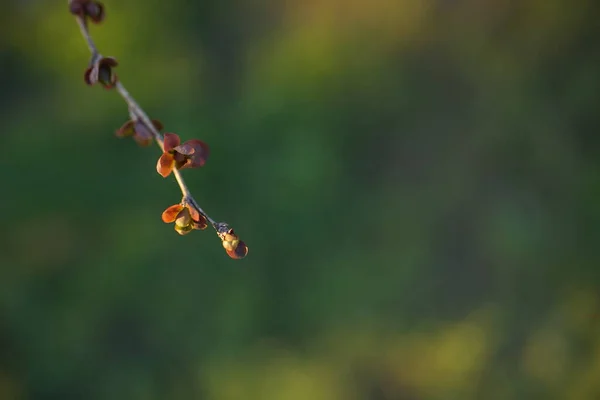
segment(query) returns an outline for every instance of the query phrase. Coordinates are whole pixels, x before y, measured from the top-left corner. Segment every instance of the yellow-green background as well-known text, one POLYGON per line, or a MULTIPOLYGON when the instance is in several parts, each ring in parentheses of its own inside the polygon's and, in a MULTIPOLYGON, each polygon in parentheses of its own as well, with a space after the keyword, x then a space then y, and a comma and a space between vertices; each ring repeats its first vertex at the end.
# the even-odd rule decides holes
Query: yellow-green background
POLYGON ((103 54, 119 58, 118 76, 147 112, 185 139, 200 137, 213 151, 205 168, 183 172, 197 200, 214 219, 228 221, 251 249, 244 261, 229 260, 212 230, 181 237, 159 219, 163 209, 181 199, 173 178, 162 179, 155 171, 159 148, 139 149, 132 140, 118 140, 113 133, 129 116, 118 94, 82 83, 89 55, 65 1, 6 1, 0 21, 0 399, 184 399, 247 400, 600 399, 600 29, 598 0, 428 0, 106 1, 107 19, 90 29, 103 54))

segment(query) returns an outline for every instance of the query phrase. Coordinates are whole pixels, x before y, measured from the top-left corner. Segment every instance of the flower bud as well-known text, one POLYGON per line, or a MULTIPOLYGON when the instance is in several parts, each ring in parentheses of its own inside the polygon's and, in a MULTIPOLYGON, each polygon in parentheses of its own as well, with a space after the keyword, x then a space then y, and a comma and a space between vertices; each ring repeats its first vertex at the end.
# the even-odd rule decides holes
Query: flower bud
POLYGON ((106 89, 110 89, 114 87, 117 81, 117 76, 112 69, 118 65, 117 59, 110 57, 102 57, 94 62, 85 72, 84 77, 85 82, 89 85, 93 85, 99 81, 106 89))
POLYGON ((233 229, 229 229, 223 232, 223 231, 218 233, 222 240, 222 244, 227 253, 231 258, 236 259, 240 259, 245 257, 248 252, 248 248, 243 241, 240 240, 238 236, 234 233, 233 229))
POLYGON ((93 0, 70 0, 69 5, 69 9, 72 14, 78 16, 82 18, 88 18, 94 23, 99 23, 103 21, 105 16, 104 8, 103 4, 97 1, 93 0))

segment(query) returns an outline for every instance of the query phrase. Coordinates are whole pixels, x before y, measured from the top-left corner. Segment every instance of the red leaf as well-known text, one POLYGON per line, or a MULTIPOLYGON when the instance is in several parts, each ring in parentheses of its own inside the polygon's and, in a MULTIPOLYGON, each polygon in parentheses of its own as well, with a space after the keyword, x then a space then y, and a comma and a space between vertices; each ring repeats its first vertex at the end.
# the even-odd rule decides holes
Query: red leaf
POLYGON ((84 4, 80 1, 76 0, 74 0, 70 2, 69 7, 71 13, 75 15, 78 15, 82 17, 84 16, 85 9, 84 4))
POLYGON ((191 166, 191 159, 184 157, 188 157, 182 155, 178 153, 176 153, 175 158, 175 168, 179 170, 187 168, 191 166))
POLYGON ((168 133, 168 132, 164 134, 164 141, 163 148, 165 152, 168 152, 172 150, 180 144, 180 139, 178 135, 173 133, 168 133))
POLYGON ((163 153, 159 159, 157 163, 157 172, 162 176, 166 178, 168 175, 172 172, 174 164, 174 159, 172 155, 168 153, 163 153))
POLYGON ((113 57, 104 57, 98 62, 100 66, 116 67, 118 64, 117 60, 113 57))
POLYGON ((201 218, 204 218, 198 211, 196 208, 190 205, 187 206, 190 213, 191 217, 194 221, 199 222, 201 221, 201 218))
POLYGON ((187 156, 192 155, 195 151, 194 147, 187 142, 174 148, 172 149, 175 151, 183 155, 187 156))
POLYGON ((200 216, 200 220, 198 221, 193 221, 192 224, 193 228, 197 230, 203 230, 207 228, 208 224, 208 223, 205 217, 204 216, 200 216))
POLYGON ((167 223, 171 223, 175 221, 178 215, 184 207, 184 206, 180 204, 176 204, 169 207, 162 213, 162 218, 163 222, 167 223))
POLYGON ((153 138, 151 137, 153 136, 147 137, 140 136, 137 132, 134 136, 134 140, 138 143, 138 145, 145 147, 149 146, 152 142, 153 138))
POLYGON ((200 140, 196 139, 188 140, 184 145, 192 147, 194 151, 190 157, 191 161, 191 165, 188 167, 200 167, 205 164, 210 152, 209 147, 206 143, 200 140))
POLYGON ((104 11, 104 7, 102 3, 94 1, 91 1, 87 3, 86 8, 86 13, 94 23, 99 23, 103 20, 105 15, 104 11))
POLYGON ((152 143, 153 135, 143 122, 138 120, 135 124, 135 134, 134 138, 138 144, 143 146, 147 146, 152 143))
POLYGON ((134 130, 133 128, 134 124, 132 120, 129 120, 119 128, 115 133, 117 137, 123 137, 130 136, 134 134, 134 130))

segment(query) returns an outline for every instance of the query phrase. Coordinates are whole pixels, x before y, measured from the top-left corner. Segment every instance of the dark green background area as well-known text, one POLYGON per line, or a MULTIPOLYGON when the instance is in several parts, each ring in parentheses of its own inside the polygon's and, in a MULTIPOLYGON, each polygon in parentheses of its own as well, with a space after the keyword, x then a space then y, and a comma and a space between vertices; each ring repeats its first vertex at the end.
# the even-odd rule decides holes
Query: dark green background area
POLYGON ((167 1, 106 1, 107 20, 90 30, 102 53, 119 59, 118 76, 145 110, 184 139, 199 138, 209 143, 212 153, 204 168, 182 172, 196 199, 213 218, 229 222, 251 249, 246 260, 229 260, 212 229, 181 237, 159 219, 164 208, 181 200, 174 177, 163 179, 155 171, 159 148, 139 149, 131 139, 118 140, 113 133, 128 117, 126 105, 116 93, 85 85, 82 76, 90 55, 65 2, 8 0, 0 20, 0 399, 200 399, 235 400, 600 399, 600 39, 599 8, 595 0, 487 0, 326 0, 201 2, 167 1))

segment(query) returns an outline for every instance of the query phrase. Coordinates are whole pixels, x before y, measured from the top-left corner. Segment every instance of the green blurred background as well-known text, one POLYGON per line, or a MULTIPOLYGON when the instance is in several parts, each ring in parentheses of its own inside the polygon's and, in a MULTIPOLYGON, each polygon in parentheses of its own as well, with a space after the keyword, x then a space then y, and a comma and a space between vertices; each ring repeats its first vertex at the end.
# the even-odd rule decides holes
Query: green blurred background
POLYGON ((116 140, 114 132, 129 116, 119 95, 82 83, 89 53, 65 1, 7 1, 0 19, 1 114, 0 147, 0 399, 416 400, 421 399, 600 399, 600 113, 600 6, 596 0, 374 0, 210 1, 106 0, 107 19, 90 30, 103 54, 119 58, 118 76, 148 113, 184 139, 198 137, 211 145, 212 154, 205 168, 183 172, 197 200, 214 219, 228 221, 251 248, 246 260, 229 260, 213 230, 179 236, 159 219, 164 208, 181 200, 174 178, 162 179, 155 171, 159 148, 139 149, 132 140, 116 140))

